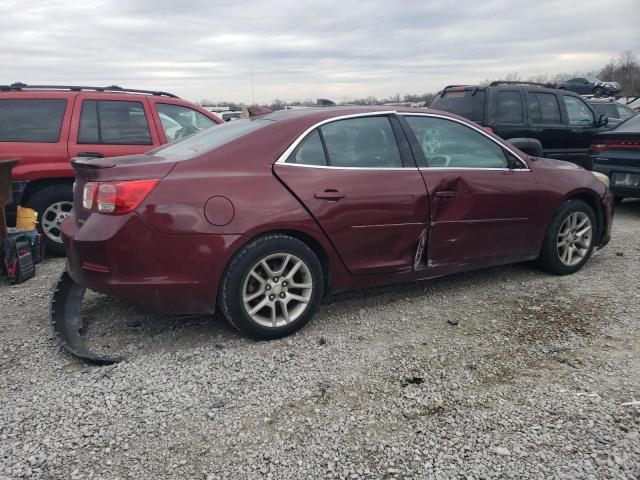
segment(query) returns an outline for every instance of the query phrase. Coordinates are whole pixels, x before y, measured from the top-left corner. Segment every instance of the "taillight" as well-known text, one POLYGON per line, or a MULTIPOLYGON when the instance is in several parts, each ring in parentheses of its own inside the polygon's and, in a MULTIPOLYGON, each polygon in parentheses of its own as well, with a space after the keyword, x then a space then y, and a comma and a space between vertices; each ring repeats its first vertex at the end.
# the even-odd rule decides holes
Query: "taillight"
POLYGON ((640 148, 640 141, 632 141, 610 140, 604 140, 599 142, 591 144, 589 149, 596 152, 601 152, 608 149, 614 149, 612 148, 621 149, 619 148, 625 149, 629 148, 632 149, 636 149, 640 148))
POLYGON ((483 128, 486 130, 491 133, 495 133, 494 129, 490 126, 484 126, 483 128))
POLYGON ((82 204, 84 209, 90 210, 92 209, 96 191, 97 187, 97 182, 89 182, 84 185, 82 200, 82 204))
POLYGON ((160 181, 156 178, 151 180, 142 180, 115 182, 90 182, 85 185, 83 193, 83 207, 89 210, 93 210, 104 214, 119 215, 128 213, 136 209, 156 185, 160 181))

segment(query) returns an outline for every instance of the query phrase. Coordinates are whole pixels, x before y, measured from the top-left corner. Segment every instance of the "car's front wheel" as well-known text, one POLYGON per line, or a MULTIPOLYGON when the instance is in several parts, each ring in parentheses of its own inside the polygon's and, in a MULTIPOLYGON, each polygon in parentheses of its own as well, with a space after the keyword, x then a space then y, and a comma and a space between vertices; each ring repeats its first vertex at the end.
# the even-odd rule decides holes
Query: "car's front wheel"
POLYGON ((583 201, 575 199, 564 203, 555 214, 544 237, 541 253, 538 260, 539 265, 546 271, 560 275, 572 274, 580 269, 585 264, 592 254, 596 237, 596 217, 590 206, 583 201))
POLYGON ((324 294, 324 276, 322 266, 316 254, 303 242, 295 238, 281 234, 271 234, 253 240, 239 251, 230 262, 223 277, 218 297, 218 304, 227 320, 244 334, 253 338, 268 339, 280 338, 296 331, 301 328, 312 318, 324 294))

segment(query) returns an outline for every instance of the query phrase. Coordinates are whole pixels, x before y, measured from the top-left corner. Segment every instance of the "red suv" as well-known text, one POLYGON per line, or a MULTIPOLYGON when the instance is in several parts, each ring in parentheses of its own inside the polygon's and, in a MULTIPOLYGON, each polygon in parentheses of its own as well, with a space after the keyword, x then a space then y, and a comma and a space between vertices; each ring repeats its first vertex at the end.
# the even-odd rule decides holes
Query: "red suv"
POLYGON ((33 86, 17 83, 8 86, 0 86, 0 159, 17 157, 22 160, 13 171, 13 204, 7 210, 9 224, 13 224, 16 205, 29 206, 39 213, 39 227, 44 235, 48 251, 55 254, 65 254, 58 226, 72 209, 74 175, 69 159, 73 157, 108 157, 143 153, 153 148, 221 123, 220 119, 206 110, 166 92, 125 89, 119 87, 33 86))

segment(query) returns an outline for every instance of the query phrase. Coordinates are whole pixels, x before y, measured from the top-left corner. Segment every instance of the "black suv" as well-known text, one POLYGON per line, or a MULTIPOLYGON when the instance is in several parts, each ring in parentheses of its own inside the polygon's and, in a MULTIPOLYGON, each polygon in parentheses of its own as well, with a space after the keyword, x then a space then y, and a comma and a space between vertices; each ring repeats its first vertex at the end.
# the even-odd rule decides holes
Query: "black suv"
POLYGON ((494 82, 487 86, 452 85, 446 87, 437 94, 431 105, 432 108, 457 114, 476 122, 513 144, 529 155, 560 159, 583 165, 593 134, 607 130, 607 115, 598 116, 582 97, 569 91, 552 88, 550 84, 541 84, 526 82, 494 82))

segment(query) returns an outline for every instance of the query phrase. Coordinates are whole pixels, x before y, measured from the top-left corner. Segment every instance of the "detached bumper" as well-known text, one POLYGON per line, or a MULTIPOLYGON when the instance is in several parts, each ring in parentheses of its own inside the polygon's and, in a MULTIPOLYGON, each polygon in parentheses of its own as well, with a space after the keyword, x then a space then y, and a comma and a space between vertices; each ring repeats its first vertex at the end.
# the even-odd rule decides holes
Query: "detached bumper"
POLYGON ((63 222, 61 230, 67 253, 67 271, 74 281, 89 289, 138 304, 145 305, 159 312, 204 314, 214 312, 218 282, 234 246, 242 237, 238 235, 165 235, 154 229, 134 214, 120 216, 90 215, 81 227, 77 226, 75 216, 71 215, 63 222))
POLYGON ((614 200, 614 196, 610 189, 607 189, 604 197, 602 201, 603 223, 602 225, 603 229, 601 238, 599 243, 597 247, 598 249, 602 248, 609 243, 611 237, 612 223, 613 225, 614 207, 615 203, 614 200))

